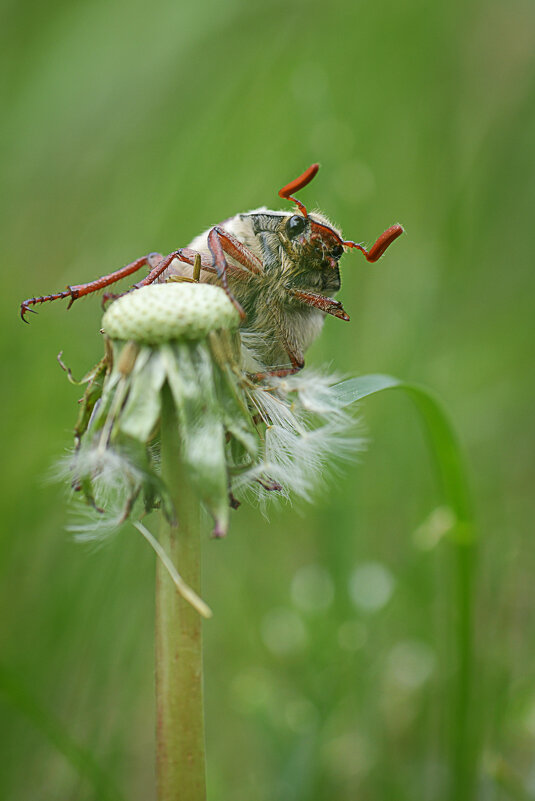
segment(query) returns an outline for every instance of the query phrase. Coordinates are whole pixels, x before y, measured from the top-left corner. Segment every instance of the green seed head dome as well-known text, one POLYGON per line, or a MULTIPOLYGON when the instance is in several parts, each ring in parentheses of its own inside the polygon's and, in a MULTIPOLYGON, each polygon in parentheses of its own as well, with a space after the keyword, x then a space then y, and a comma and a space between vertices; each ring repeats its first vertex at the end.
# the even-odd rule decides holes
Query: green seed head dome
POLYGON ((174 282, 172 283, 150 285, 131 292, 116 300, 105 313, 102 320, 103 331, 111 338, 117 340, 134 341, 142 344, 155 345, 172 340, 182 339, 195 340, 205 338, 210 331, 224 328, 233 330, 239 328, 240 316, 225 292, 219 287, 210 284, 198 283, 174 282))

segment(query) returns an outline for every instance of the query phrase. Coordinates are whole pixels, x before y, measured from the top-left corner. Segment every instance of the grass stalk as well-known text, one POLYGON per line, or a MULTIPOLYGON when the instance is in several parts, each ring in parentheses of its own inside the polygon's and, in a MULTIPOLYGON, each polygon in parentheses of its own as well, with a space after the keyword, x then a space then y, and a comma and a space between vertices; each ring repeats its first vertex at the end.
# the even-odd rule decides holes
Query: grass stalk
MULTIPOLYGON (((156 650, 157 744, 157 801, 205 801, 206 794, 203 694, 202 673, 202 621, 198 612, 178 592, 164 564, 158 558, 156 571, 156 650)), ((162 547, 179 571, 183 579, 198 594, 200 590, 200 504, 190 485, 187 473, 181 460, 178 423, 170 390, 166 384, 162 393, 161 440, 162 477, 170 492, 177 519, 172 525, 162 516, 159 541, 162 547)))
POLYGON ((474 655, 474 622, 476 555, 476 529, 471 497, 463 455, 455 432, 441 404, 432 392, 421 386, 404 382, 390 376, 377 374, 348 380, 339 384, 339 396, 344 406, 385 390, 400 389, 410 396, 417 408, 426 427, 432 454, 438 470, 444 499, 454 516, 455 523, 447 536, 453 556, 452 585, 454 642, 453 643, 454 664, 452 688, 448 700, 450 727, 449 758, 451 779, 448 794, 449 801, 471 801, 475 797, 478 756, 474 702, 475 662, 474 655))

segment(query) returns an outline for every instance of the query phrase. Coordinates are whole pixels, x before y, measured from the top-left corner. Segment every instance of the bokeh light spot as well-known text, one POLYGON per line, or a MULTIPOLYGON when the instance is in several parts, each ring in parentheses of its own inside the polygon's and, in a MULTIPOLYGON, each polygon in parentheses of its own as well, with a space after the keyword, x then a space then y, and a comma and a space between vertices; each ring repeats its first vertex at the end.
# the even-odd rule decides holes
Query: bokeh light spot
POLYGON ((350 577, 349 586, 350 595, 353 602, 358 609, 367 612, 374 612, 384 607, 390 599, 394 590, 395 580, 388 568, 378 562, 368 562, 360 565, 354 569, 350 577))
POLYGON ((305 646, 307 637, 305 627, 299 615, 292 610, 284 608, 278 608, 272 610, 265 615, 261 627, 262 638, 267 648, 276 655, 282 656, 300 651, 305 646))
POLYGON ((418 641, 404 641, 395 645, 390 651, 387 658, 387 673, 390 680, 403 688, 410 689, 416 689, 426 682, 433 672, 436 660, 434 652, 426 643, 418 641))
POLYGON ((291 590, 292 599, 295 605, 303 611, 308 612, 320 611, 326 608, 331 604, 334 597, 334 587, 333 582, 327 570, 319 565, 311 564, 300 568, 295 574, 292 581, 291 590))

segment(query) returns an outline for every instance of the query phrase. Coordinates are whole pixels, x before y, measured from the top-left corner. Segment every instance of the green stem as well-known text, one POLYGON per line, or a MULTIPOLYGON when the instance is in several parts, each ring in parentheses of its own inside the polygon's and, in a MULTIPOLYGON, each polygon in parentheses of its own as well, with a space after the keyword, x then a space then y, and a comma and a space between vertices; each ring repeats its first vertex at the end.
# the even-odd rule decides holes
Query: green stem
MULTIPOLYGON (((202 673, 202 639, 200 614, 178 593, 162 561, 157 559, 156 578, 156 685, 157 707, 157 769, 158 801, 206 801, 204 727, 202 673)), ((200 507, 181 459, 178 424, 170 389, 165 385, 162 395, 161 440, 162 477, 169 490, 178 522, 170 525, 162 514, 162 520, 159 539, 164 550, 171 558, 184 580, 197 593, 200 589, 200 507)))
POLYGON ((451 756, 451 801, 468 801, 474 797, 478 753, 475 735, 473 694, 474 688, 474 656, 473 637, 475 592, 476 536, 474 516, 462 453, 456 434, 442 406, 435 396, 425 388, 384 375, 369 375, 342 382, 338 387, 340 400, 344 406, 384 390, 401 389, 411 397, 423 418, 429 437, 432 452, 438 468, 444 496, 455 517, 455 523, 449 534, 449 540, 453 550, 455 567, 453 576, 455 628, 455 681, 452 694, 452 718, 450 750, 451 756))

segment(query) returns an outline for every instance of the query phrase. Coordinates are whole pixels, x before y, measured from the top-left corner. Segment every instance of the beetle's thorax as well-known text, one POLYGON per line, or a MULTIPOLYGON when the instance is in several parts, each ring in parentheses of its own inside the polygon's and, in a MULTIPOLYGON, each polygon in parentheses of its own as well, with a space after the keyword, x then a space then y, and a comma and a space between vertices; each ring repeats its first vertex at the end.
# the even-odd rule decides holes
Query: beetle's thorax
MULTIPOLYGON (((290 294, 292 290, 331 296, 340 289, 340 277, 337 258, 332 257, 332 248, 341 241, 341 235, 324 216, 314 211, 307 217, 302 233, 292 238, 288 234, 288 220, 299 215, 259 208, 230 218, 221 223, 220 227, 235 237, 257 256, 263 266, 260 274, 250 274, 248 280, 228 279, 231 292, 247 314, 241 330, 247 365, 287 365, 288 344, 295 351, 304 353, 321 331, 325 316, 322 311, 302 303, 290 294)), ((206 231, 191 242, 188 248, 209 254, 206 231)), ((169 271, 191 276, 192 266, 175 261, 169 271)), ((202 272, 201 281, 218 282, 216 275, 202 272)), ((228 264, 238 264, 227 254, 228 264)))

